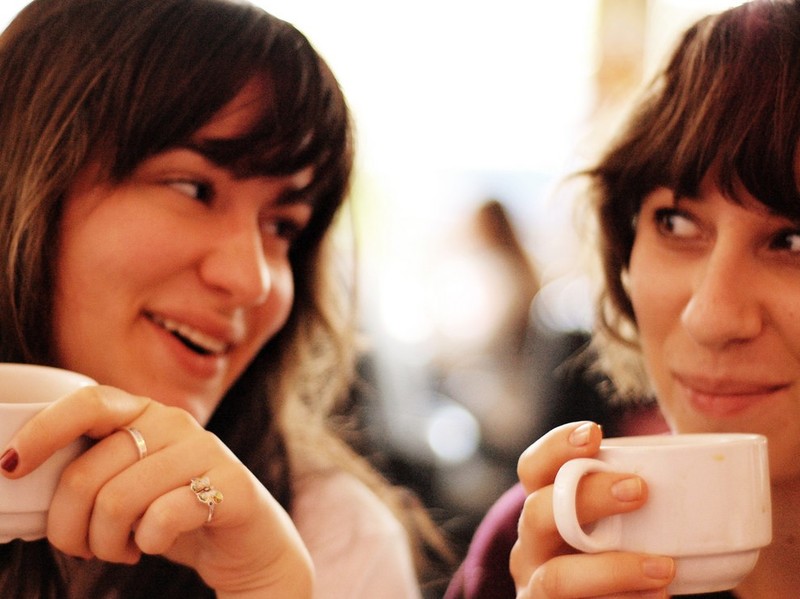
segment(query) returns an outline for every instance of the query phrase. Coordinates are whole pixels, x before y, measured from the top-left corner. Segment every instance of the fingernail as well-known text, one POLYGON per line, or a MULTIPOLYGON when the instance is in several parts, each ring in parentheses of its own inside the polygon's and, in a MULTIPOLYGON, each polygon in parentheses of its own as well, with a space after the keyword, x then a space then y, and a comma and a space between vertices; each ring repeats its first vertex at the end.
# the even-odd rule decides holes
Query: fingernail
POLYGON ((569 437, 569 441, 573 446, 578 447, 584 446, 588 443, 594 423, 588 422, 583 424, 582 424, 572 431, 569 437))
POLYGON ((674 566, 674 563, 672 559, 667 557, 648 557, 642 563, 642 570, 645 576, 652 579, 661 580, 668 580, 672 578, 674 566))
POLYGON ((17 467, 19 462, 19 457, 17 453, 13 448, 8 448, 0 457, 0 467, 5 471, 10 473, 14 471, 17 467))
POLYGON ((611 487, 612 496, 619 501, 628 502, 640 499, 642 495, 642 480, 636 477, 632 477, 618 481, 611 487))

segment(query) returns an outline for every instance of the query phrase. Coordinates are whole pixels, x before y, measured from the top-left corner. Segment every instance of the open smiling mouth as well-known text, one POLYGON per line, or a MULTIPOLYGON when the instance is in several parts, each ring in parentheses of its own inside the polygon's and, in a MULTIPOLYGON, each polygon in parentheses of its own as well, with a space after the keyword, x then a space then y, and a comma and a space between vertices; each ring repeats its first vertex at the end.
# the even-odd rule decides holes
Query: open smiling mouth
POLYGON ((171 334, 185 346, 192 351, 203 356, 218 356, 224 354, 229 349, 229 345, 185 324, 160 316, 156 314, 148 313, 147 316, 153 323, 162 328, 171 334))

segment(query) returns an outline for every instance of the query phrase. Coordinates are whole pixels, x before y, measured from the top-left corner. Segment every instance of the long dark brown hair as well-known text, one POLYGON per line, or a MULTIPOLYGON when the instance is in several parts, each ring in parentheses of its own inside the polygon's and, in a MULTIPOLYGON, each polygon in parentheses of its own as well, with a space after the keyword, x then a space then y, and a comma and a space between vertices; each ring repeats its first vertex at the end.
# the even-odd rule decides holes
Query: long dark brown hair
POLYGON ((696 197, 701 180, 713 169, 718 187, 731 201, 738 202, 735 189, 739 182, 771 212, 800 220, 800 195, 797 157, 800 130, 800 2, 793 0, 757 0, 700 20, 684 33, 668 62, 651 83, 618 136, 598 163, 587 172, 598 222, 604 282, 598 318, 598 335, 606 354, 638 347, 635 316, 624 282, 635 235, 635 220, 645 196, 657 187, 671 188, 678 199, 696 197))
MULTIPOLYGON (((314 166, 308 196, 314 198, 314 216, 290 252, 297 296, 287 324, 267 345, 224 398, 208 425, 289 509, 291 502, 289 442, 280 417, 286 401, 307 402, 308 413, 324 413, 350 383, 353 363, 350 320, 339 309, 331 285, 328 231, 348 189, 352 165, 351 123, 345 100, 327 65, 296 28, 248 4, 224 0, 34 0, 0 36, 0 231, 0 361, 53 364, 52 294, 63 197, 78 172, 95 160, 109 182, 121 182, 147 157, 185 142, 256 75, 269 82, 263 117, 243 137, 204 148, 214 161, 241 174, 281 175, 314 166), (314 372, 307 372, 307 354, 315 356, 314 372), (286 388, 297 389, 291 397, 281 393, 286 388)), ((136 568, 108 566, 98 596, 214 596, 192 572, 157 558, 145 557, 136 568)), ((54 557, 45 543, 13 543, 0 548, 0 587, 4 596, 63 596, 70 584, 58 579, 54 557)))

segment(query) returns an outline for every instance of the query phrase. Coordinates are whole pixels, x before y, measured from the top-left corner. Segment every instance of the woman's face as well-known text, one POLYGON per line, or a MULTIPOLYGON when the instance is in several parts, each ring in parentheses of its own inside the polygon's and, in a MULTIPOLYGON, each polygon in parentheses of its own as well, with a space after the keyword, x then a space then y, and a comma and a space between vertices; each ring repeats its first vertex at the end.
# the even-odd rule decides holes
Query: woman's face
MULTIPOLYGON (((292 237, 307 224, 312 214, 311 204, 291 192, 307 184, 311 171, 280 178, 257 177, 238 179, 191 148, 179 147, 156 154, 139 165, 128 179, 117 185, 97 181, 97 168, 85 168, 68 192, 60 232, 54 326, 59 365, 87 374, 99 382, 185 409, 205 424, 222 397, 262 347, 286 322, 293 300, 293 279, 288 253, 292 237)), ((254 81, 196 133, 193 141, 233 137, 246 131, 260 113, 263 87, 254 81)))
POLYGON ((660 188, 646 196, 639 216, 630 264, 629 290, 639 329, 645 362, 661 406, 672 428, 679 432, 740 431, 761 433, 769 437, 773 475, 800 475, 800 323, 800 224, 767 212, 762 205, 742 190, 743 206, 727 200, 706 177, 698 198, 675 201, 671 190, 660 188))

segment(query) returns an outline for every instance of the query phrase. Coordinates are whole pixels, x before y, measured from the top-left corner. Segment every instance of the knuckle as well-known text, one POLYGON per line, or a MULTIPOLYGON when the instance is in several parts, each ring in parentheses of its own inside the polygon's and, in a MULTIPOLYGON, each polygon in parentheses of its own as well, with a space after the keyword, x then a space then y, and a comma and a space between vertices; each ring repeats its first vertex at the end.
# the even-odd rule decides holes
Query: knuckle
POLYGON ((85 551, 85 547, 81 544, 75 541, 75 537, 65 533, 60 527, 51 527, 48 531, 48 542, 56 549, 62 553, 75 556, 80 555, 85 551))
POLYGON ((68 464, 62 473, 59 484, 61 491, 65 493, 70 497, 82 497, 94 495, 95 485, 91 476, 86 476, 83 462, 77 460, 68 464))
POLYGON ((93 511, 105 521, 124 521, 130 513, 130 499, 127 493, 121 493, 108 485, 99 491, 96 498, 93 511))
POLYGON ((550 533, 554 530, 554 526, 550 509, 549 509, 549 494, 540 489, 533 492, 526 499, 519 523, 520 533, 524 529, 525 533, 537 536, 550 533))
POLYGON ((75 396, 79 395, 83 403, 89 404, 84 408, 92 413, 106 413, 110 412, 113 404, 113 399, 108 387, 100 385, 96 386, 85 387, 75 392, 75 396))
POLYGON ((185 410, 174 406, 166 406, 161 404, 151 403, 152 408, 159 410, 158 420, 171 430, 180 431, 190 429, 196 429, 200 427, 197 422, 191 414, 185 410))
POLYGON ((511 550, 509 558, 509 570, 518 589, 519 588, 526 585, 530 576, 529 572, 527 554, 519 540, 517 540, 511 550))
POLYGON ((565 581, 557 562, 553 561, 549 561, 544 563, 534 570, 529 586, 532 597, 541 598, 563 597, 565 592, 565 581))
POLYGON ((164 530, 172 527, 175 519, 173 512, 169 507, 160 502, 155 502, 148 507, 147 517, 150 524, 154 526, 159 530, 164 530))
POLYGON ((133 395, 111 386, 97 385, 82 388, 72 394, 69 398, 74 401, 81 412, 95 416, 92 420, 94 427, 98 427, 98 435, 102 429, 101 423, 109 419, 113 420, 121 414, 125 414, 131 417, 141 414, 154 402, 149 398, 133 395))
POLYGON ((517 462, 517 475, 520 481, 524 482, 529 479, 535 477, 535 473, 539 467, 540 460, 538 456, 541 450, 541 447, 547 443, 547 434, 536 441, 522 452, 517 462))

